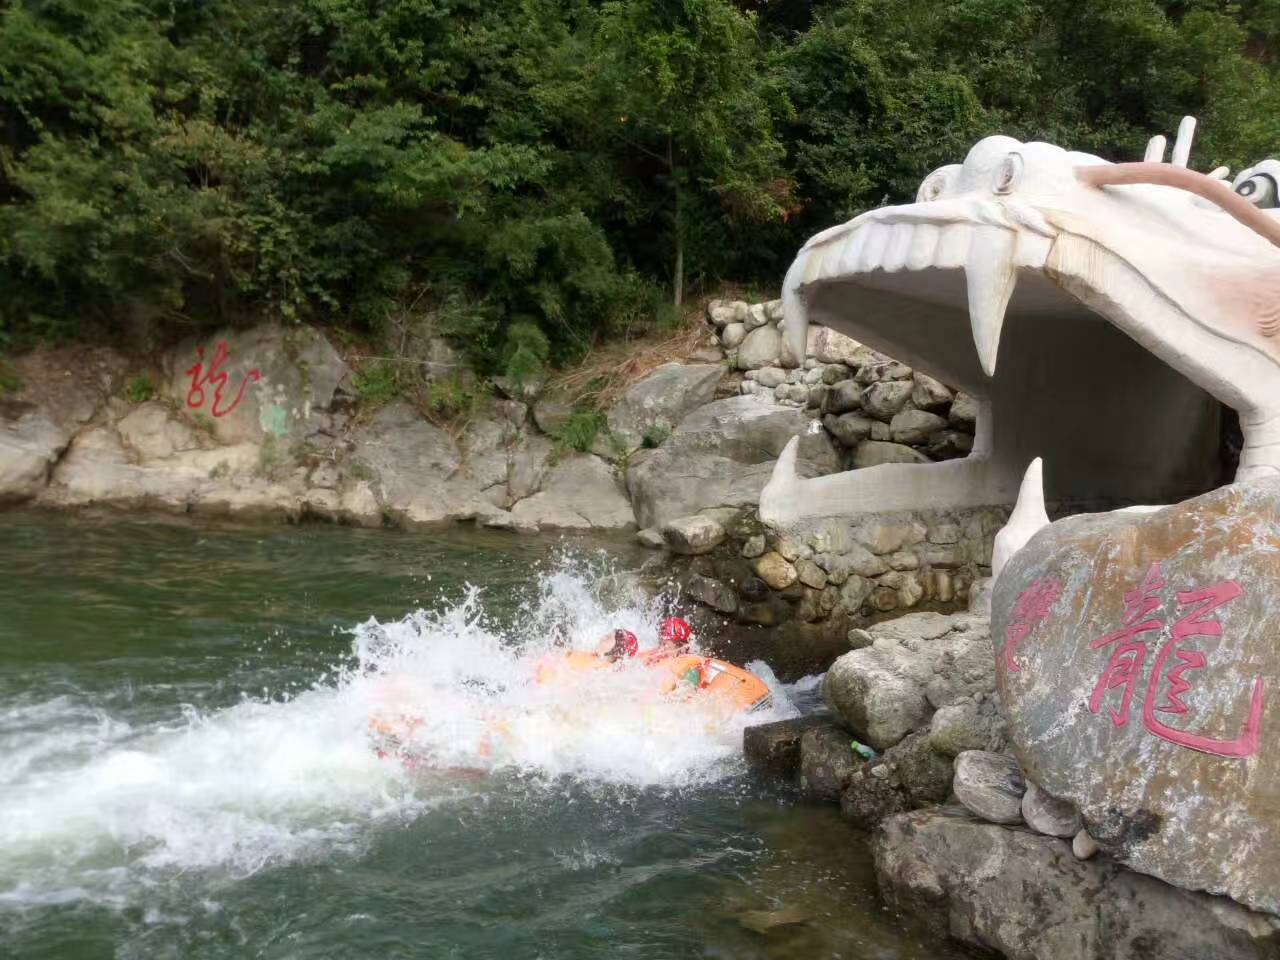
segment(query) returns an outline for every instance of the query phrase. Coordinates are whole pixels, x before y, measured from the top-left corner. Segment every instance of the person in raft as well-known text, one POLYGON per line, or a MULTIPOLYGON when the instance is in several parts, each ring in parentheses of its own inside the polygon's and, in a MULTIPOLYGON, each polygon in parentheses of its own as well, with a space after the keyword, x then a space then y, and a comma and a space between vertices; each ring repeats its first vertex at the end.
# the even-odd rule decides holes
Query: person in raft
POLYGON ((658 632, 658 646, 645 651, 641 651, 638 655, 647 666, 666 659, 686 654, 688 646, 693 637, 692 627, 681 617, 668 617, 660 622, 658 632))
POLYGON ((611 663, 615 663, 625 658, 635 657, 640 649, 638 639, 632 631, 619 628, 602 638, 595 650, 596 654, 611 663))

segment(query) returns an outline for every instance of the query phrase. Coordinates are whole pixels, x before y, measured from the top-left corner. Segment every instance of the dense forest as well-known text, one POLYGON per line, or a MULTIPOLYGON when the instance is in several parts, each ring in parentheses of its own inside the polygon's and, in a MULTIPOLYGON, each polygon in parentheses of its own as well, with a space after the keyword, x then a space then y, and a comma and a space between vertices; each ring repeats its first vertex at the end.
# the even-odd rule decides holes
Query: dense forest
POLYGON ((1280 0, 452 0, 0 0, 0 350, 66 338, 128 336, 141 321, 152 338, 265 317, 313 321, 372 336, 390 316, 416 315, 464 343, 489 372, 511 362, 568 362, 596 339, 667 322, 681 299, 728 280, 772 288, 805 236, 883 202, 910 198, 922 176, 991 132, 1051 141, 1118 159, 1138 159, 1149 135, 1173 132, 1183 113, 1198 115, 1201 133, 1192 162, 1237 166, 1280 152, 1280 0))

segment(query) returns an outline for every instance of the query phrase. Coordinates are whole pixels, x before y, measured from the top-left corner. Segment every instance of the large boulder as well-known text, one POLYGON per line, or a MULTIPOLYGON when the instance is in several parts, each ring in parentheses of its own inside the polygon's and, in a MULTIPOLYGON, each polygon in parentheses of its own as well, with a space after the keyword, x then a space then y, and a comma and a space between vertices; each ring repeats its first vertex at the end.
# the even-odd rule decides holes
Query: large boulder
POLYGON ((186 341, 164 359, 166 380, 162 388, 167 398, 201 421, 221 443, 262 442, 269 436, 278 441, 299 438, 314 430, 319 415, 328 408, 338 385, 348 372, 345 364, 322 334, 309 327, 266 324, 242 331, 224 330, 203 338, 186 341))
POLYGON ((673 362, 660 366, 627 390, 607 413, 608 426, 618 445, 624 450, 633 450, 643 443, 648 433, 659 432, 665 437, 692 410, 711 401, 726 368, 719 364, 682 364, 673 362))
POLYGON ((57 460, 67 448, 76 431, 91 418, 116 391, 128 363, 112 349, 74 346, 48 350, 34 351, 7 359, 17 386, 10 394, 0 390, 0 502, 21 500, 37 495, 44 487, 57 460))
POLYGON ((616 470, 608 463, 590 454, 579 454, 566 458, 550 469, 540 492, 516 504, 511 511, 515 517, 538 526, 565 529, 627 530, 636 528, 635 517, 616 470))
POLYGON ((44 487, 51 468, 71 440, 69 432, 54 423, 45 409, 29 402, 0 398, 0 502, 25 499, 35 495, 44 487))
POLYGON ((1017 960, 1258 960, 1280 956, 1280 926, 1274 918, 1252 912, 1225 899, 1185 891, 1124 869, 1108 859, 1078 860, 1066 841, 974 820, 955 807, 902 813, 883 821, 873 838, 873 852, 881 894, 895 913, 922 918, 938 937, 951 937, 969 946, 1017 960))
POLYGON ((1186 888, 1223 894, 1252 907, 1280 914, 1280 694, 1280 651, 1275 628, 1280 619, 1280 480, 1228 487, 1156 512, 1125 511, 1072 517, 1040 530, 999 575, 992 601, 998 684, 1014 748, 1028 776, 1048 792, 1079 807, 1089 832, 1107 852, 1135 868, 1186 888))
POLYGON ((926 727, 937 708, 990 691, 994 681, 990 660, 990 640, 982 622, 974 617, 952 617, 920 612, 875 625, 868 630, 872 644, 847 653, 833 663, 823 682, 823 695, 829 707, 849 727, 879 751, 889 748, 913 731, 926 727))
POLYGON ((740 370, 753 370, 758 368, 779 365, 782 342, 777 327, 767 324, 750 330, 737 347, 736 363, 740 370))
POLYGON ((793 435, 802 434, 797 469, 801 476, 817 476, 839 470, 839 457, 825 430, 810 431, 811 418, 799 409, 754 396, 744 395, 711 402, 687 415, 662 446, 628 467, 626 479, 640 527, 650 527, 715 506, 755 506, 780 452, 793 435))

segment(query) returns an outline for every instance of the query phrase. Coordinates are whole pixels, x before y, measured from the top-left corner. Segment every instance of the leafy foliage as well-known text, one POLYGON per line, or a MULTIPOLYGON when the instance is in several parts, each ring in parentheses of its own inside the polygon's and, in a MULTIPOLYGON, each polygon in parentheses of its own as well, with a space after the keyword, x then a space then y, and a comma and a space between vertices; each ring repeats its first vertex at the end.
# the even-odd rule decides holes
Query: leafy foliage
POLYGON ((922 176, 991 132, 1045 139, 1119 158, 1140 156, 1147 136, 1171 132, 1184 112, 1201 117, 1200 158, 1239 167, 1280 148, 1279 0, 955 0, 799 0, 380 0, 10 0, 0 12, 0 345, 122 333, 137 313, 160 315, 174 338, 196 327, 271 317, 314 320, 374 332, 426 288, 442 324, 485 373, 523 377, 581 355, 597 340, 656 323, 673 289, 731 279, 772 284, 806 235, 882 202, 910 198, 922 176))
POLYGON ((153 399, 158 392, 155 383, 147 375, 135 375, 126 380, 123 387, 123 395, 125 400, 131 404, 137 405, 153 399))

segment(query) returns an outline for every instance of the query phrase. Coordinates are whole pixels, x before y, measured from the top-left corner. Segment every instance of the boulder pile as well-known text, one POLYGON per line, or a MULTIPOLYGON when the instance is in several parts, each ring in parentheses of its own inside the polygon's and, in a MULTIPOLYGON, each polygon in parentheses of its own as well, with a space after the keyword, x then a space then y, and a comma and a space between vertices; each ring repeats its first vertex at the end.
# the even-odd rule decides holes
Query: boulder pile
POLYGON ((815 325, 809 329, 805 358, 789 357, 778 326, 782 318, 781 300, 761 304, 712 300, 706 313, 732 365, 744 374, 739 390, 744 394, 770 397, 778 402, 810 411, 842 449, 849 451, 849 466, 864 467, 884 463, 932 462, 966 456, 972 450, 978 410, 974 399, 907 365, 879 353, 834 330, 815 325))

